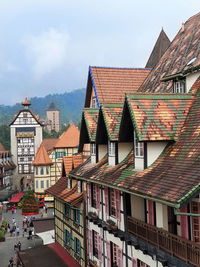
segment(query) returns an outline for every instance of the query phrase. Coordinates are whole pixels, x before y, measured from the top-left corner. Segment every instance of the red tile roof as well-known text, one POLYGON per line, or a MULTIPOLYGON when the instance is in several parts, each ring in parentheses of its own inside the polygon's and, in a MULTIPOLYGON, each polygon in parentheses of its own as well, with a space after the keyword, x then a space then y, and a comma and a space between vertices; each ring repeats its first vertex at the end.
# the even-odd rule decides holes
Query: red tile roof
POLYGON ((54 147, 58 141, 58 138, 46 138, 44 139, 43 140, 41 144, 45 147, 45 148, 48 153, 52 151, 53 151, 54 147))
POLYGON ((92 91, 92 85, 96 93, 99 104, 106 103, 110 103, 114 102, 121 103, 123 102, 125 93, 129 92, 133 92, 137 91, 140 86, 148 75, 150 71, 149 69, 131 68, 123 68, 101 67, 89 67, 89 75, 87 92, 86 99, 85 107, 90 107, 90 102, 92 91))
POLYGON ((96 137, 97 121, 98 121, 99 109, 89 108, 84 108, 82 117, 82 121, 81 128, 83 124, 85 121, 85 123, 87 130, 90 141, 90 142, 94 142, 96 137))
POLYGON ((200 12, 186 21, 181 28, 169 47, 156 66, 151 72, 147 78, 141 86, 138 91, 151 92, 172 92, 172 81, 166 82, 161 81, 162 78, 181 73, 185 76, 189 70, 193 68, 197 68, 200 64, 200 52, 199 48, 200 32, 200 12), (192 64, 188 65, 191 60, 197 58, 192 64))
POLYGON ((55 146, 55 148, 65 148, 69 147, 70 148, 74 147, 78 147, 79 143, 79 139, 80 133, 78 128, 73 124, 71 125, 70 125, 68 129, 59 137, 58 141, 55 146))
POLYGON ((39 148, 38 149, 36 156, 32 164, 35 166, 40 165, 49 165, 53 164, 49 157, 49 156, 44 146, 44 145, 41 144, 39 148))
POLYGON ((66 175, 67 174, 74 168, 75 168, 81 164, 82 164, 83 160, 82 155, 75 155, 71 156, 67 156, 63 157, 63 162, 66 175))

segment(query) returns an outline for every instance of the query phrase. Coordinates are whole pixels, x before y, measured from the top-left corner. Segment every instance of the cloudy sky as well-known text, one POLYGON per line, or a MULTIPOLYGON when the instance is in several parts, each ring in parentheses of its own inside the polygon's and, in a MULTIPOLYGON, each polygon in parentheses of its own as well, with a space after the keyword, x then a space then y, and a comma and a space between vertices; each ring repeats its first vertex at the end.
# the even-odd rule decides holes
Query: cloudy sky
POLYGON ((139 0, 58 0, 0 0, 0 90, 1 94, 0 104, 13 104, 20 101, 26 96, 44 96, 50 93, 59 93, 85 87, 89 65, 101 66, 132 67, 144 67, 149 55, 162 27, 172 40, 183 22, 200 11, 200 0, 194 0, 139 0))

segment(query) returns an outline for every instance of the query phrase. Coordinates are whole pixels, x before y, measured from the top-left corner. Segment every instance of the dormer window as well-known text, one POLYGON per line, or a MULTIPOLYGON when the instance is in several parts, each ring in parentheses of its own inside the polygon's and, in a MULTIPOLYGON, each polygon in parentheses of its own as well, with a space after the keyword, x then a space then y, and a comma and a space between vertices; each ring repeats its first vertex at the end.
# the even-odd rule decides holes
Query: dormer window
POLYGON ((68 180, 67 185, 68 189, 71 189, 71 180, 68 176, 68 180))
POLYGON ((184 93, 186 92, 185 85, 185 80, 184 79, 180 80, 174 81, 173 86, 173 93, 178 93, 176 94, 184 93))
POLYGON ((114 157, 115 155, 115 150, 116 146, 115 142, 113 142, 109 141, 108 144, 108 152, 109 156, 114 157))
POLYGON ((96 144, 95 143, 91 143, 91 155, 94 156, 96 155, 96 144))
POLYGON ((92 108, 97 108, 97 103, 95 95, 92 99, 92 108))
POLYGON ((134 147, 135 157, 139 157, 142 158, 144 157, 144 143, 142 142, 138 142, 136 137, 135 135, 134 142, 134 147))

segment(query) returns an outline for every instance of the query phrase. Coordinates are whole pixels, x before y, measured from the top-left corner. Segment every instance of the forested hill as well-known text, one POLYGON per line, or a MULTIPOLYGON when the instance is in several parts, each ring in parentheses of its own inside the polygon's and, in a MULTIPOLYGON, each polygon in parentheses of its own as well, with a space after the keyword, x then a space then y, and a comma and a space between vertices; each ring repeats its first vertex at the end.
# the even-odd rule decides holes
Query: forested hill
MULTIPOLYGON (((67 92, 62 94, 51 94, 44 97, 35 97, 30 99, 31 103, 31 109, 34 113, 39 115, 43 120, 46 116, 46 111, 48 108, 51 102, 54 102, 56 106, 60 111, 61 113, 61 123, 67 123, 73 121, 71 122, 78 123, 80 120, 81 113, 84 105, 85 91, 84 87, 83 89, 78 89, 71 92, 67 92)), ((21 104, 17 104, 13 106, 8 106, 0 105, 0 124, 9 124, 12 120, 14 115, 18 113, 18 111, 22 108, 21 104)))

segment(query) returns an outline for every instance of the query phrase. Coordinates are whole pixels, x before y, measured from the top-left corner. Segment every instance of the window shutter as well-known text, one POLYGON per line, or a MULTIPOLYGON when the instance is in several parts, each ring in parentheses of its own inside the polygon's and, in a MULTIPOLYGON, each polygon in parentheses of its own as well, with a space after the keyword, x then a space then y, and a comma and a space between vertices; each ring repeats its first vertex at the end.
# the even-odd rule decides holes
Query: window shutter
MULTIPOLYGON (((181 233, 181 237, 182 237, 186 239, 190 238, 189 237, 188 226, 188 216, 180 215, 180 221, 181 233)), ((187 205, 186 205, 180 209, 180 213, 181 212, 187 213, 187 205)))
POLYGON ((105 211, 107 216, 109 216, 109 208, 108 193, 108 187, 104 187, 105 202, 105 211))
POLYGON ((77 221, 80 226, 80 210, 77 210, 77 221))
POLYGON ((58 152, 55 152, 55 157, 57 160, 58 156, 58 152))
POLYGON ((149 224, 154 225, 154 204, 152 200, 148 200, 148 212, 149 224))
POLYGON ((67 230, 65 228, 64 233, 64 244, 66 244, 67 240, 66 241, 67 230))
POLYGON ((123 267, 122 253, 122 252, 121 248, 117 247, 117 262, 118 266, 123 267))
POLYGON ((115 194, 116 208, 116 216, 117 220, 119 220, 120 222, 121 218, 121 198, 120 191, 116 190, 115 189, 115 194))
POLYGON ((75 238, 74 236, 74 251, 77 252, 76 246, 77 240, 76 236, 75 238))
POLYGON ((138 266, 137 263, 137 259, 136 258, 132 258, 132 267, 137 267, 138 266))
POLYGON ((106 241, 106 245, 107 257, 107 267, 111 267, 111 259, 110 246, 110 241, 106 241))
POLYGON ((97 204, 97 209, 100 210, 100 185, 96 185, 97 195, 97 200, 96 198, 97 204))
POLYGON ((98 233, 98 258, 101 262, 102 260, 102 242, 101 237, 98 233))
POLYGON ((88 202, 91 207, 91 183, 89 183, 87 184, 87 188, 88 202))
POLYGON ((93 243, 92 242, 92 231, 88 229, 88 248, 89 254, 92 254, 93 243))

